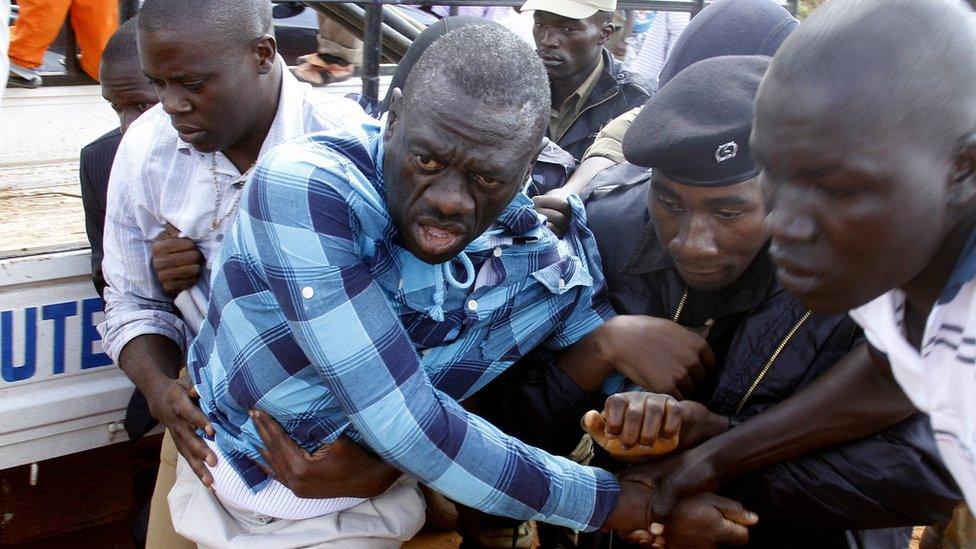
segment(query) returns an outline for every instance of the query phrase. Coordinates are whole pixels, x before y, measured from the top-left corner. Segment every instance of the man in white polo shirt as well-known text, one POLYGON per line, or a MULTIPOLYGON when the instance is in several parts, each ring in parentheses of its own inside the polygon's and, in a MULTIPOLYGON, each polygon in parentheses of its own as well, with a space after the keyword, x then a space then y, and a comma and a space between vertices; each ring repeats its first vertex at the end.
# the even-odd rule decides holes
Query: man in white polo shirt
MULTIPOLYGON (((681 455, 630 469, 623 477, 655 486, 651 515, 665 520, 677 498, 714 487, 725 479, 821 448, 857 439, 905 419, 918 410, 929 414, 941 456, 972 509, 976 503, 976 188, 976 55, 976 29, 972 11, 959 0, 845 0, 826 3, 794 31, 775 55, 757 94, 750 151, 763 169, 761 179, 769 210, 770 248, 780 282, 815 313, 851 312, 870 342, 851 355, 868 354, 873 360, 843 360, 788 400, 725 433, 723 451, 717 454, 706 443, 681 455)), ((967 515, 962 507, 954 520, 967 515)))
POLYGON ((344 126, 367 117, 355 103, 316 92, 293 77, 276 51, 270 3, 262 0, 146 0, 139 15, 138 40, 143 71, 155 87, 161 101, 132 124, 121 143, 112 169, 106 207, 103 272, 106 282, 106 321, 99 326, 107 352, 146 396, 151 413, 168 429, 151 515, 148 547, 180 547, 173 534, 165 499, 175 475, 175 445, 202 478, 210 480, 203 462, 217 459, 195 432, 196 428, 210 428, 206 418, 187 395, 187 388, 176 381, 189 339, 196 335, 209 298, 209 263, 235 217, 250 168, 262 154, 281 142, 313 132, 344 126), (186 264, 185 258, 203 254, 204 270, 185 270, 182 276, 166 274, 166 262, 186 264), (152 246, 159 238, 178 237, 167 240, 183 246, 164 257, 152 246))
MULTIPOLYGON (((940 453, 972 508, 976 502, 976 266, 976 98, 971 89, 976 77, 976 28, 970 9, 958 0, 893 1, 849 0, 825 4, 798 28, 777 53, 758 94, 752 148, 764 170, 764 190, 771 203, 772 252, 780 281, 816 312, 847 310, 864 327, 876 365, 884 372, 890 371, 913 405, 930 416, 940 453)), ((849 370, 850 383, 833 395, 823 394, 821 414, 831 415, 831 403, 873 398, 884 386, 849 370)))

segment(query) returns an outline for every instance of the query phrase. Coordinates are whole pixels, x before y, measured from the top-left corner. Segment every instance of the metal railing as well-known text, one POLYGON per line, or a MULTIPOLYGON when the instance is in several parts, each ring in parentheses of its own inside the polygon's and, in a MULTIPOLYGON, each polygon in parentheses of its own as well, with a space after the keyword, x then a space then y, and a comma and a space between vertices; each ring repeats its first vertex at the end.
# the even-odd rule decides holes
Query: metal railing
MULTIPOLYGON (((363 84, 363 94, 372 97, 378 97, 380 66, 382 57, 394 59, 401 57, 412 42, 423 29, 393 10, 384 9, 385 6, 428 5, 490 7, 494 6, 519 8, 525 0, 440 0, 435 2, 423 3, 412 0, 373 0, 369 2, 352 3, 339 0, 302 0, 302 3, 328 16, 351 31, 362 35, 364 46, 361 73, 363 84)), ((645 10, 687 12, 694 16, 710 3, 703 0, 617 0, 617 8, 625 10, 645 10)), ((795 15, 798 0, 787 0, 782 4, 795 15)))
MULTIPOLYGON (((525 0, 439 0, 432 2, 419 2, 415 0, 372 0, 368 2, 346 2, 342 0, 304 0, 300 2, 329 17, 354 33, 362 35, 364 44, 364 54, 360 71, 363 81, 363 93, 375 98, 379 89, 380 64, 382 59, 396 60, 403 56, 410 45, 423 28, 394 10, 384 9, 384 6, 431 5, 489 7, 493 6, 519 8, 525 0)), ((693 16, 711 1, 699 0, 618 0, 617 9, 687 12, 693 16)), ((81 70, 78 64, 73 30, 66 20, 66 38, 67 44, 64 62, 65 70, 63 75, 44 77, 48 85, 67 85, 93 82, 81 70)), ((124 21, 134 16, 138 11, 140 0, 119 0, 120 21, 124 21)), ((789 11, 795 14, 798 0, 779 0, 789 11)), ((270 0, 276 3, 284 3, 295 0, 270 0)))

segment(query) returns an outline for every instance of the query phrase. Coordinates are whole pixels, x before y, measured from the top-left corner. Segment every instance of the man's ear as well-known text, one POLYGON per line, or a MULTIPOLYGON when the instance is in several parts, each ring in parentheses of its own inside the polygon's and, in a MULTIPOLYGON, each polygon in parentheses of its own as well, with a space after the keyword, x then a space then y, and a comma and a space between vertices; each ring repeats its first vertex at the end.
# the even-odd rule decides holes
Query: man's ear
POLYGON ((274 37, 266 34, 252 41, 251 47, 257 58, 258 62, 258 70, 260 74, 267 74, 271 72, 275 64, 277 51, 276 41, 274 37))
POLYGON ((384 137, 385 139, 389 139, 392 135, 395 126, 398 122, 403 108, 402 90, 399 88, 394 88, 391 93, 389 109, 387 115, 386 129, 384 137))
POLYGON ((601 29, 601 38, 599 41, 599 45, 604 45, 612 36, 614 32, 614 25, 611 23, 606 23, 601 29))
POLYGON ((962 139, 957 150, 949 183, 950 189, 950 200, 955 205, 964 205, 970 203, 976 196, 976 132, 973 132, 962 139))

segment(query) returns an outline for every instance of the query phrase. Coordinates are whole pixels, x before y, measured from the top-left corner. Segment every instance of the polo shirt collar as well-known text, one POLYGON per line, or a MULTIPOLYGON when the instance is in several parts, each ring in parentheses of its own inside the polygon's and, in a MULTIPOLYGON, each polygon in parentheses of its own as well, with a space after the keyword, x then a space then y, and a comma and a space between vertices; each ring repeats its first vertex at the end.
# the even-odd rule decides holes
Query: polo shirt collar
POLYGON ((949 303, 957 296, 963 285, 976 278, 976 228, 975 226, 968 238, 968 239, 958 258, 951 275, 938 300, 938 304, 943 305, 949 303))

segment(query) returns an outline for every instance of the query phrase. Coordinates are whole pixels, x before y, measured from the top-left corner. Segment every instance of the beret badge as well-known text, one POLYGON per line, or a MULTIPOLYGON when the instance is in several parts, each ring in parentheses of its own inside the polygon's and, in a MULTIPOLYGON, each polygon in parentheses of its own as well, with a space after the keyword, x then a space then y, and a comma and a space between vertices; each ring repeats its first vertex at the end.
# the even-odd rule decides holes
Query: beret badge
POLYGON ((720 163, 735 157, 738 152, 738 145, 734 140, 721 145, 715 150, 715 161, 720 163))

